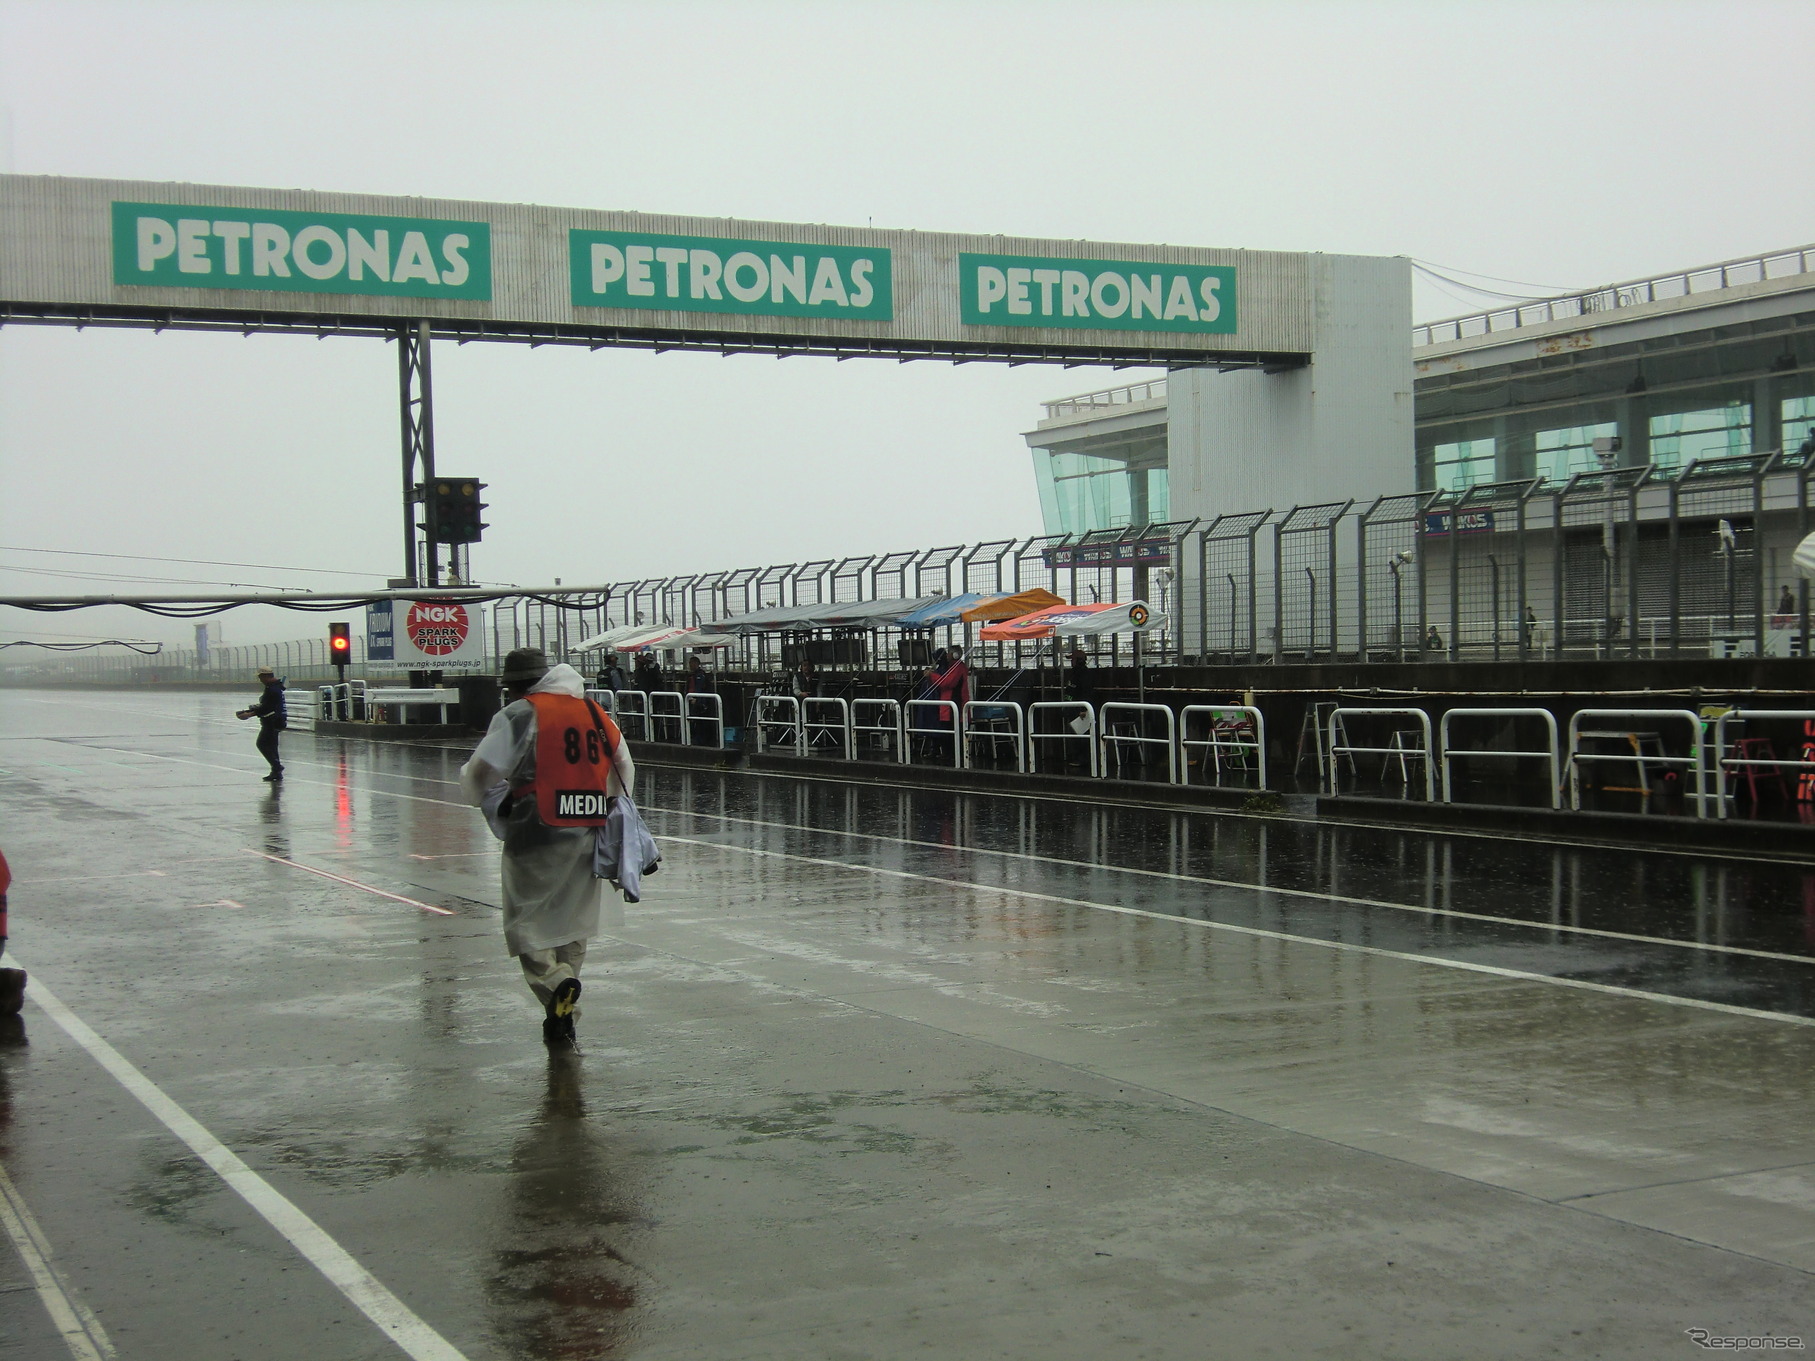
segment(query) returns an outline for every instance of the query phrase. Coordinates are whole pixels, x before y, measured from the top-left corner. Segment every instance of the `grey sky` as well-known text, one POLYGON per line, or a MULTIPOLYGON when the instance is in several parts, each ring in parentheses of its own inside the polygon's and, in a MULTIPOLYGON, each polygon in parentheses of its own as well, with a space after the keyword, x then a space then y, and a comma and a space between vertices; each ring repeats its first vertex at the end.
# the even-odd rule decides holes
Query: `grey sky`
MULTIPOLYGON (((1569 289, 1815 239, 1815 6, 1796 4, 798 4, 24 3, 0 1, 0 87, 14 171, 405 194, 847 224, 1411 256, 1440 265, 1569 289)), ((1030 461, 1022 439, 1044 398, 1127 380, 1113 371, 440 346, 435 354, 440 467, 488 480, 494 526, 473 559, 484 580, 591 581, 1007 536, 1039 527, 1030 461)), ((400 570, 395 354, 379 342, 10 329, 0 332, 0 582, 7 592, 167 588, 46 575, 71 570, 279 586, 368 584, 400 570), (366 572, 353 577, 20 553, 17 548, 99 551, 366 572)), ((179 642, 185 626, 112 612, 30 618, 5 610, 0 638, 118 632, 179 642)), ((230 643, 314 634, 318 617, 239 612, 224 622, 230 643)), ((1452 315, 1486 301, 1419 289, 1420 316, 1452 315)))

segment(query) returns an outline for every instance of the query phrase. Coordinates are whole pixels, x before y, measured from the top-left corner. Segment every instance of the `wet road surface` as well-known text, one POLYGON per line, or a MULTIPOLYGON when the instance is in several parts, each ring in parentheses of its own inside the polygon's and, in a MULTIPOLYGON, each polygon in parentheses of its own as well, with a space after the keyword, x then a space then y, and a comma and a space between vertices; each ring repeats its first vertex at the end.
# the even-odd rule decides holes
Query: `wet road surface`
POLYGON ((552 1058, 498 926, 496 845, 451 784, 464 751, 285 736, 288 781, 271 791, 231 695, 0 692, 0 840, 14 868, 12 949, 35 977, 25 1014, 0 1037, 0 1354, 27 1357, 740 1357, 1658 1356, 1693 1350, 1683 1330, 1815 1337, 1810 1272, 1815 1269, 1815 887, 1805 866, 752 776, 645 767, 639 791, 667 863, 587 958, 580 1058, 552 1058))

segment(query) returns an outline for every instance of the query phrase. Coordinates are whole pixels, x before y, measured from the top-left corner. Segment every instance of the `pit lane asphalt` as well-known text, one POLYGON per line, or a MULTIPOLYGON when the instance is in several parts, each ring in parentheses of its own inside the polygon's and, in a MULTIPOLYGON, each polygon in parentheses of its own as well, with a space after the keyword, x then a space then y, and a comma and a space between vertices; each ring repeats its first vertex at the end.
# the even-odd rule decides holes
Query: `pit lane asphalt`
MULTIPOLYGON (((644 767, 641 795, 668 862, 588 959, 581 1058, 551 1060, 497 928, 495 844, 450 784, 464 752, 286 735, 287 784, 270 791, 229 696, 0 691, 0 840, 15 868, 13 947, 66 1012, 355 1262, 426 1331, 404 1342, 466 1356, 1654 1356, 1689 1344, 1681 1331, 1810 1333, 1808 1273, 1815 1265, 1809 960, 1815 895, 1805 867, 644 767)), ((400 1345, 239 1190, 35 1001, 20 1025, 0 1035, 0 1165, 41 1231, 46 1263, 124 1357, 398 1356, 400 1345)), ((0 1340, 26 1356, 70 1354, 27 1254, 0 1264, 0 1340)))

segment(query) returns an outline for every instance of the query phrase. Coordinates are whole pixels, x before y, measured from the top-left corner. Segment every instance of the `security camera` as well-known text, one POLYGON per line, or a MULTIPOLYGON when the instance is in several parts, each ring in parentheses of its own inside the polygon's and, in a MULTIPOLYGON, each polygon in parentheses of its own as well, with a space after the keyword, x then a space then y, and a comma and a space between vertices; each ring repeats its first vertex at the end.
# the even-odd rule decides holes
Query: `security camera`
POLYGON ((1402 564, 1409 564, 1414 561, 1415 555, 1410 549, 1401 549, 1393 555, 1393 561, 1402 564))
POLYGON ((1733 549, 1736 545, 1737 537, 1732 525, 1729 520, 1723 518, 1718 521, 1716 531, 1724 549, 1733 549))

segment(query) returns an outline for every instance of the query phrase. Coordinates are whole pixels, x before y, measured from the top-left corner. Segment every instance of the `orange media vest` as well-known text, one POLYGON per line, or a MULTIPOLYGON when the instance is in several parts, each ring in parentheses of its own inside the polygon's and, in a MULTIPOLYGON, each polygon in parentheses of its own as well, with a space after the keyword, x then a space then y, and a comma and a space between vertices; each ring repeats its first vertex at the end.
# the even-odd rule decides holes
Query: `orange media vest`
POLYGON ((545 825, 557 827, 601 826, 607 822, 608 784, 621 734, 614 721, 595 704, 586 699, 552 694, 534 694, 526 697, 537 715, 534 791, 538 815, 545 825))

